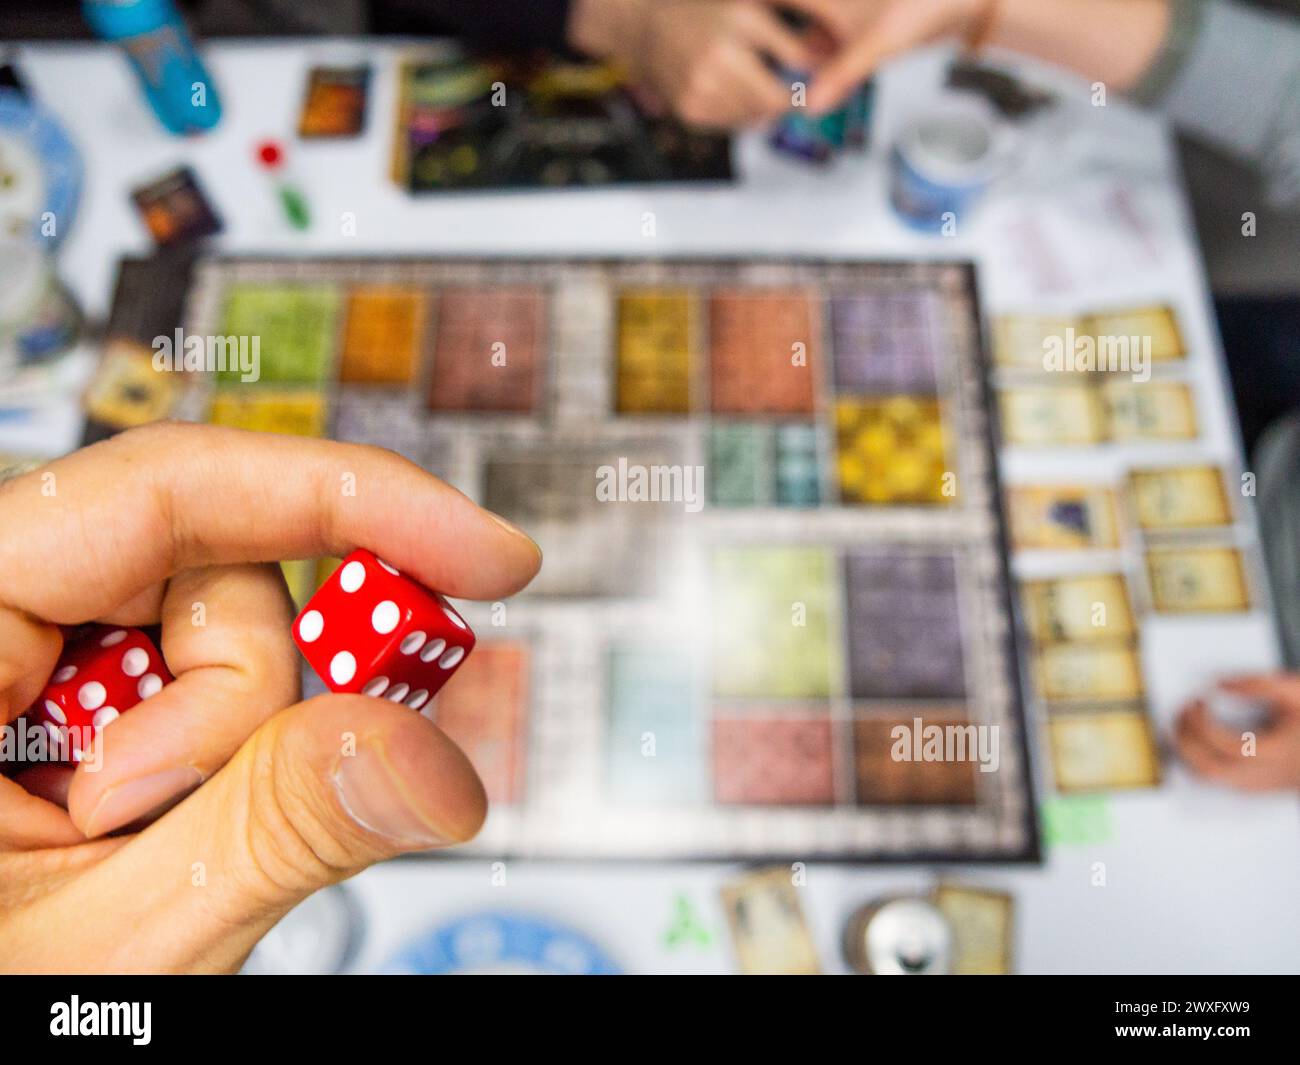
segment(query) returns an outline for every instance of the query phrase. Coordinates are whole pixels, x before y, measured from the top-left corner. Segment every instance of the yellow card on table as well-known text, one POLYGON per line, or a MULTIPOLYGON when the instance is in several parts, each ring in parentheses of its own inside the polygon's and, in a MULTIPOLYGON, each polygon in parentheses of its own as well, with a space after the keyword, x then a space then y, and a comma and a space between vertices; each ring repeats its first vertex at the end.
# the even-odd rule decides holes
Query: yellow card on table
POLYGON ((1159 755, 1149 720, 1140 709, 1118 709, 1089 713, 1066 713, 1049 718, 1048 730, 1056 787, 1061 791, 1091 791, 1149 787, 1156 786, 1160 780, 1159 755))
POLYGON ((1202 613, 1243 611, 1249 609, 1250 600, 1241 552, 1233 547, 1151 549, 1147 553, 1147 566, 1154 608, 1161 613, 1202 613))
POLYGON ((1076 641, 1121 640, 1131 638, 1135 632, 1135 621, 1124 577, 1117 573, 1096 574, 1026 581, 1023 586, 1023 599, 1027 623, 1034 639, 1039 645, 1076 641))
POLYGON ((1221 469, 1213 466, 1196 466, 1133 470, 1130 474, 1130 487, 1139 526, 1148 531, 1204 528, 1232 524, 1232 514, 1221 469))

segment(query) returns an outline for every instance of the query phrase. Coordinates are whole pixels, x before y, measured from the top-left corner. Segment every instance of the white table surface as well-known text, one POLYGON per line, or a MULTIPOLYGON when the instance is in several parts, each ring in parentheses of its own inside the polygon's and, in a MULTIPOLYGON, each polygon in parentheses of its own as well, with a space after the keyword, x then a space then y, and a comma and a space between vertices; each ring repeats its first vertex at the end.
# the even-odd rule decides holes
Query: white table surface
MULTIPOLYGON (((771 155, 758 137, 741 141, 737 185, 411 198, 388 181, 397 44, 276 41, 220 44, 206 51, 226 112, 217 131, 200 139, 173 139, 156 126, 119 55, 102 46, 28 46, 19 51, 22 71, 39 99, 63 120, 85 157, 87 178, 79 216, 61 254, 63 276, 93 316, 107 312, 117 258, 151 248, 126 193, 182 161, 192 165, 226 224, 219 251, 310 256, 391 253, 649 256, 766 254, 866 258, 965 258, 977 261, 986 313, 1173 303, 1190 343, 1187 375, 1195 382, 1203 435, 1193 444, 1008 453, 1003 470, 1011 481, 1058 476, 1114 482, 1131 464, 1205 459, 1240 468, 1217 337, 1169 139, 1161 123, 1114 100, 1095 108, 1083 83, 1037 70, 1065 93, 1063 108, 1025 136, 1015 173, 952 238, 920 237, 896 222, 886 204, 883 158, 879 151, 817 171, 771 155), (292 138, 307 67, 364 54, 375 66, 366 136, 356 140, 300 145, 292 138), (265 136, 283 137, 311 203, 315 225, 305 234, 289 230, 252 160, 253 143, 265 136), (655 215, 654 237, 642 236, 645 212, 655 215), (355 235, 344 236, 343 213, 355 215, 355 235)), ((1171 764, 1160 789, 1106 797, 1112 832, 1104 842, 1052 846, 1042 867, 985 866, 942 870, 956 879, 1012 891, 1017 899, 1016 967, 1022 972, 1215 972, 1300 970, 1300 808, 1293 796, 1242 796, 1204 785, 1171 764), (1094 886, 1102 862, 1106 886, 1094 886)), ((737 868, 718 864, 609 865, 510 863, 500 887, 488 861, 407 861, 374 868, 352 884, 365 909, 367 931, 355 970, 377 969, 410 936, 451 917, 483 909, 529 910, 585 929, 630 971, 728 971, 734 968, 717 889, 737 868), (678 893, 685 894, 715 934, 710 946, 668 948, 663 941, 678 893)), ((1166 728, 1181 701, 1217 673, 1271 667, 1278 658, 1271 627, 1263 610, 1226 620, 1144 620, 1143 652, 1153 715, 1166 728)), ((838 936, 846 914, 873 896, 927 887, 941 870, 922 867, 813 865, 803 897, 827 970, 839 970, 838 936)), ((940 91, 942 54, 930 51, 891 67, 881 76, 873 137, 882 146, 909 111, 932 104, 940 91)), ((0 448, 54 453, 75 446, 79 430, 75 401, 68 397, 30 420, 0 423, 0 448)), ((1021 573, 1120 565, 1140 577, 1140 554, 1017 560, 1021 573)))

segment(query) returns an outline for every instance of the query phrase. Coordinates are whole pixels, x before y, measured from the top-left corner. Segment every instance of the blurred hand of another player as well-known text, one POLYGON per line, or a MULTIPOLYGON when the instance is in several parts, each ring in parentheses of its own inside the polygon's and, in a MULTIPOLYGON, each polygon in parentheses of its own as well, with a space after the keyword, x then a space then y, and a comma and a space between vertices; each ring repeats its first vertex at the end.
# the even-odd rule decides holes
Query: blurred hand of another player
POLYGON ((395 854, 467 840, 478 831, 487 810, 482 786, 464 754, 430 721, 399 705, 357 695, 327 695, 298 704, 298 658, 289 633, 293 609, 274 559, 338 555, 364 544, 429 586, 457 597, 496 598, 518 591, 537 573, 541 555, 529 538, 402 458, 378 449, 201 426, 161 425, 125 433, 0 486, 0 722, 11 726, 40 693, 62 649, 59 626, 94 620, 129 626, 161 624, 161 648, 176 680, 98 734, 101 757, 71 767, 42 764, 0 779, 0 971, 234 971, 269 927, 308 894, 395 854))
POLYGON ((811 47, 777 15, 778 0, 577 0, 568 33, 571 43, 584 52, 621 63, 639 90, 689 124, 709 128, 738 128, 770 121, 791 109, 791 88, 769 65, 768 60, 791 70, 809 69, 817 60, 811 47))
POLYGON ((1228 726, 1216 719, 1204 700, 1195 700, 1181 712, 1175 727, 1175 743, 1180 756, 1194 771, 1210 780, 1248 791, 1300 790, 1300 674, 1276 674, 1250 677, 1220 683, 1220 687, 1232 696, 1266 705, 1269 719, 1260 727, 1249 729, 1228 726))
POLYGON ((809 112, 820 113, 833 110, 886 60, 926 44, 953 37, 968 37, 990 7, 990 0, 783 0, 786 6, 812 18, 833 40, 833 51, 810 84, 806 102, 809 112))

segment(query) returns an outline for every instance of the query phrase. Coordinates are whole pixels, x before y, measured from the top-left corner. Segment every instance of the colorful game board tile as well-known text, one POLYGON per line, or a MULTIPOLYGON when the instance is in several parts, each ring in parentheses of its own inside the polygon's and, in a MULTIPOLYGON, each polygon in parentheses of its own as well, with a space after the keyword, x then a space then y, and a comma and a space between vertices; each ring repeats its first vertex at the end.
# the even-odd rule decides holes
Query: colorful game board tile
POLYGON ((611 648, 609 659, 609 715, 606 737, 607 785, 610 798, 623 802, 699 802, 704 796, 704 768, 690 652, 685 648, 654 648, 619 646, 611 648))
MULTIPOLYGON (((266 383, 319 384, 326 381, 332 370, 341 300, 337 289, 330 285, 274 285, 239 283, 228 289, 222 333, 227 337, 257 337, 260 363, 260 381, 266 383)), ((218 374, 219 381, 232 383, 240 380, 240 370, 227 370, 218 374)))
POLYGON ((820 326, 813 299, 808 292, 790 289, 716 289, 710 301, 711 407, 715 413, 811 413, 814 409, 814 366, 820 355, 820 326))
POLYGON ((932 393, 936 390, 935 295, 924 288, 894 292, 865 289, 857 292, 838 292, 831 299, 834 378, 839 392, 873 394, 932 393))
POLYGON ((947 710, 920 710, 859 717, 853 724, 855 761, 856 797, 859 805, 900 804, 970 805, 977 801, 978 747, 969 738, 973 727, 964 715, 947 710), (966 743, 965 758, 945 757, 948 753, 959 753, 954 745, 951 752, 945 747, 943 758, 929 758, 924 744, 925 730, 936 725, 946 736, 949 730, 961 730, 966 743), (897 758, 895 752, 902 750, 909 757, 897 758))
POLYGON ((839 399, 835 409, 838 450, 838 468, 841 501, 845 503, 886 504, 915 503, 950 504, 956 496, 944 492, 950 481, 944 477, 951 469, 947 458, 948 444, 939 402, 931 397, 894 396, 886 398, 839 399))
POLYGON ((348 302, 339 378, 345 384, 405 384, 413 380, 423 347, 427 316, 428 298, 423 291, 395 286, 363 286, 352 290, 348 302))
POLYGON ((838 621, 833 616, 831 585, 832 559, 825 549, 797 547, 722 548, 713 556, 714 691, 719 696, 746 697, 824 698, 832 694, 833 678, 839 675, 838 621))
POLYGON ((1147 715, 1139 709, 1119 709, 1093 713, 1066 713, 1049 718, 1048 731, 1056 789, 1066 792, 1155 787, 1160 781, 1159 755, 1147 715))
POLYGON ((208 416, 209 423, 261 432, 271 432, 311 437, 324 436, 327 426, 327 410, 325 394, 315 390, 277 389, 258 387, 230 387, 216 390, 208 416))
POLYGON ((953 556, 857 550, 845 556, 845 601, 848 635, 850 691, 854 698, 959 697, 965 692, 964 661, 956 566, 953 556))
POLYGON ((615 404, 619 413, 684 414, 690 412, 690 373, 695 344, 693 324, 695 301, 689 290, 647 290, 627 290, 619 296, 617 309, 618 363, 615 404))
POLYGON ((714 719, 712 749, 715 802, 726 804, 771 805, 827 805, 834 801, 834 759, 831 722, 824 710, 817 716, 806 717, 741 714, 714 719))
POLYGON ((775 433, 776 465, 776 500, 780 506, 813 507, 818 505, 821 499, 818 436, 815 426, 801 423, 778 424, 775 433))
POLYGON ((480 642, 457 674, 454 683, 450 683, 437 695, 432 716, 442 730, 463 749, 484 783, 490 802, 509 804, 523 800, 528 727, 530 649, 525 642, 480 642))
POLYGON ((339 390, 336 400, 333 437, 341 441, 384 447, 397 452, 412 461, 427 468, 432 437, 430 421, 426 412, 418 408, 410 396, 377 395, 369 390, 339 390))
POLYGON ((712 504, 717 506, 732 507, 749 507, 770 506, 774 501, 774 446, 773 427, 766 423, 744 423, 716 422, 709 427, 709 447, 710 463, 707 476, 712 504))
POLYGON ((533 412, 539 403, 542 375, 546 298, 541 287, 465 287, 444 289, 438 301, 436 331, 428 404, 430 410, 517 413, 533 412))

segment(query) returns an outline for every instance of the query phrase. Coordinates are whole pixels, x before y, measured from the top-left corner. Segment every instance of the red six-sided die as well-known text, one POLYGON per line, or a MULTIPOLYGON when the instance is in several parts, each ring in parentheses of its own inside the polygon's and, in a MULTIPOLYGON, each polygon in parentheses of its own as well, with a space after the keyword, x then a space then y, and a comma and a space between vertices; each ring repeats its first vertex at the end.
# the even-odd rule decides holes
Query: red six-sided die
POLYGON ((161 654, 145 632, 137 628, 94 626, 65 647, 46 686, 29 712, 30 716, 57 736, 66 725, 72 761, 80 761, 82 749, 95 729, 106 727, 119 716, 173 680, 161 654))
POLYGON ((293 624, 293 637, 305 658, 328 688, 335 692, 363 693, 401 703, 419 711, 461 665, 476 641, 466 622, 442 596, 419 585, 364 548, 353 551, 308 602, 293 624))

